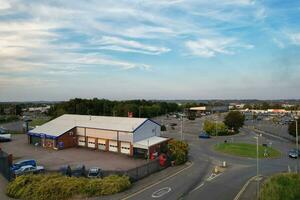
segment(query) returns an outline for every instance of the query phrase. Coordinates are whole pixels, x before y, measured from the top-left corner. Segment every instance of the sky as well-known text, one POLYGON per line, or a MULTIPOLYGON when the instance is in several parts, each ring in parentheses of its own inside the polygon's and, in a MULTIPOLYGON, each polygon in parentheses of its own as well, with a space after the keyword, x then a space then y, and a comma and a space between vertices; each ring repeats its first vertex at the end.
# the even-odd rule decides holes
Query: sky
POLYGON ((84 1, 64 0, 0 0, 0 101, 66 100, 77 97, 81 98, 134 99, 287 99, 300 98, 300 1, 294 0, 153 0, 88 0, 84 1))

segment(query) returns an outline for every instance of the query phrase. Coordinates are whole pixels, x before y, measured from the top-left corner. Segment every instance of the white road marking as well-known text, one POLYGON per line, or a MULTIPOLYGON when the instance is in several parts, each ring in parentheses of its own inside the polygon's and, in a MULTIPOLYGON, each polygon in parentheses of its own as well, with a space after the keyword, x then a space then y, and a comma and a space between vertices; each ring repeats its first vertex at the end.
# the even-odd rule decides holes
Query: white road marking
POLYGON ((126 200, 139 194, 150 188, 163 182, 171 178, 184 171, 188 169, 193 166, 194 163, 192 162, 190 162, 191 164, 177 172, 173 174, 172 175, 165 178, 151 185, 147 186, 144 188, 130 195, 127 195, 129 196, 123 198, 122 200, 126 200))
POLYGON ((152 194, 152 198, 159 198, 163 196, 171 191, 171 188, 170 187, 167 187, 160 189, 156 191, 152 194))
POLYGON ((191 192, 193 192, 197 190, 203 186, 204 186, 204 182, 202 183, 192 190, 191 192))

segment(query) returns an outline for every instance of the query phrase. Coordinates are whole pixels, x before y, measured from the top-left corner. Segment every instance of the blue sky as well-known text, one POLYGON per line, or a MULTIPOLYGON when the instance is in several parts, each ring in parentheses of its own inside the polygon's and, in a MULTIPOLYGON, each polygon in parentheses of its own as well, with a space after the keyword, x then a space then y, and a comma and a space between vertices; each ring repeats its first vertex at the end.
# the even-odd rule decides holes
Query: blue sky
POLYGON ((300 1, 292 0, 266 0, 262 1, 248 0, 150 0, 78 1, 66 0, 62 1, 30 0, 0 0, 0 101, 45 100, 65 100, 76 97, 88 98, 131 99, 143 98, 148 99, 255 99, 300 98, 300 1))

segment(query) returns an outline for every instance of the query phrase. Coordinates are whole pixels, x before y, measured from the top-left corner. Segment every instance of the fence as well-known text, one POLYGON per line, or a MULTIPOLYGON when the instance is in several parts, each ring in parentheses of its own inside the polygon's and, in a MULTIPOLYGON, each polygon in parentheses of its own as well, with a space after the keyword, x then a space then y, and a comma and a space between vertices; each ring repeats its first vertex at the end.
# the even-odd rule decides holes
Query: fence
POLYGON ((12 155, 10 154, 8 154, 0 149, 0 172, 9 182, 12 178, 12 174, 10 169, 12 164, 12 155))
POLYGON ((159 171, 168 167, 169 167, 170 163, 168 163, 164 166, 160 166, 159 159, 155 159, 157 160, 152 160, 145 164, 146 165, 139 166, 135 168, 125 171, 103 171, 103 176, 107 176, 115 174, 118 175, 128 175, 132 182, 133 181, 137 181, 151 174, 159 171))

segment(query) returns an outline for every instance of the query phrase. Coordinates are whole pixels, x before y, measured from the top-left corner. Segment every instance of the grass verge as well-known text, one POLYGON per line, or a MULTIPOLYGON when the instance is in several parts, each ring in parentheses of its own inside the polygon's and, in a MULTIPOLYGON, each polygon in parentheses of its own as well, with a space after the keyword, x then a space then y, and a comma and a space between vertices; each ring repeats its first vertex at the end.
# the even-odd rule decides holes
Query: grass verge
POLYGON ((114 194, 125 190, 129 188, 131 184, 127 176, 118 176, 114 175, 106 177, 102 179, 97 179, 79 178, 63 176, 58 174, 44 175, 31 175, 25 175, 18 177, 13 181, 9 183, 6 192, 8 196, 14 198, 18 199, 31 200, 63 200, 72 199, 76 197, 89 197, 114 194))
POLYGON ((262 186, 262 188, 260 194, 260 200, 299 200, 300 198, 300 174, 278 174, 273 176, 266 180, 266 181, 262 186))
MULTIPOLYGON (((256 144, 240 143, 223 143, 219 144, 216 144, 214 148, 216 151, 232 155, 236 156, 252 158, 256 158, 257 155, 256 150, 256 144)), ((265 147, 260 145, 259 148, 259 158, 266 158, 264 155, 265 149, 267 149, 268 156, 266 157, 269 158, 280 157, 280 152, 273 148, 269 147, 265 147)))

